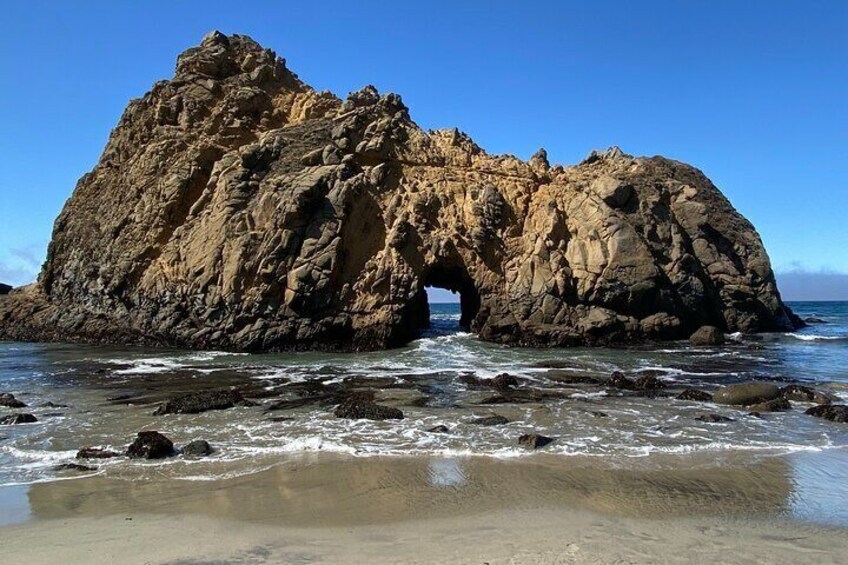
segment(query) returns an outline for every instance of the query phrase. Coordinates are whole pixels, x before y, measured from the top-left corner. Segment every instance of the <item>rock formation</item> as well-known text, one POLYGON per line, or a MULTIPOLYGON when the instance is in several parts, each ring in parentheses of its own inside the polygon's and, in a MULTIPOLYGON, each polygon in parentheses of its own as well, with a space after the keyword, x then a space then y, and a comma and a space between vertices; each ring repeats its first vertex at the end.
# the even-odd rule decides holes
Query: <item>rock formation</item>
POLYGON ((56 222, 46 261, 37 283, 0 298, 0 339, 138 343, 243 350, 387 348, 404 344, 429 322, 425 286, 443 287, 461 293, 462 323, 488 341, 537 346, 616 343, 686 337, 703 325, 744 332, 792 330, 799 322, 781 302, 769 260, 756 231, 698 169, 662 157, 635 158, 616 149, 593 153, 576 167, 551 166, 543 149, 526 162, 509 155, 489 155, 458 129, 425 132, 414 123, 399 96, 366 87, 343 100, 303 84, 274 53, 244 36, 212 33, 178 58, 175 76, 129 104, 94 170, 82 177, 56 222))

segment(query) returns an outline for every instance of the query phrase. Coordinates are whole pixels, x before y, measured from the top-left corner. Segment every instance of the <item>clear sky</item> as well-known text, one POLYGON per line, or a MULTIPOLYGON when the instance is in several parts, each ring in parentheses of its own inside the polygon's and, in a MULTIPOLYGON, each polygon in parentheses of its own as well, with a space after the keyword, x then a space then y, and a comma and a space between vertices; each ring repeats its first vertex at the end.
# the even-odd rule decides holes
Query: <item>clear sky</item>
POLYGON ((169 2, 3 2, 0 41, 0 281, 22 284, 33 278, 43 258, 53 221, 78 178, 93 166, 128 100, 143 95, 155 81, 172 76, 177 53, 194 45, 210 30, 247 34, 278 53, 310 85, 342 96, 368 83, 402 95, 416 121, 425 128, 460 127, 489 151, 528 157, 542 145, 555 163, 576 163, 593 149, 616 145, 633 155, 664 155, 699 166, 759 229, 777 271, 810 274, 800 290, 816 296, 817 273, 826 272, 848 298, 848 252, 848 1, 670 0, 665 1, 437 2, 238 2, 169 2))

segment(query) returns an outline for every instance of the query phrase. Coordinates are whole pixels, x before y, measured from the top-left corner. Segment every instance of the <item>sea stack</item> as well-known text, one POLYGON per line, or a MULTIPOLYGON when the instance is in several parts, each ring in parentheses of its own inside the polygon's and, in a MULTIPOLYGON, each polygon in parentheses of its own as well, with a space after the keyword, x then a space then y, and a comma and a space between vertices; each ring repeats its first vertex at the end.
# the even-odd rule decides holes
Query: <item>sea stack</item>
POLYGON ((82 178, 55 223, 47 258, 37 283, 0 297, 0 338, 13 340, 111 342, 256 351, 296 349, 370 350, 399 346, 414 338, 429 318, 425 286, 445 287, 461 294, 462 324, 488 341, 530 346, 601 345, 686 337, 707 324, 725 332, 784 331, 802 324, 782 303, 768 257, 756 230, 697 168, 662 157, 633 157, 616 148, 594 153, 577 166, 550 165, 544 149, 527 162, 510 155, 490 155, 459 130, 424 131, 414 123, 400 97, 368 86, 344 99, 308 87, 272 52, 247 37, 213 32, 178 58, 174 79, 157 82, 149 93, 129 104, 96 167, 82 178))

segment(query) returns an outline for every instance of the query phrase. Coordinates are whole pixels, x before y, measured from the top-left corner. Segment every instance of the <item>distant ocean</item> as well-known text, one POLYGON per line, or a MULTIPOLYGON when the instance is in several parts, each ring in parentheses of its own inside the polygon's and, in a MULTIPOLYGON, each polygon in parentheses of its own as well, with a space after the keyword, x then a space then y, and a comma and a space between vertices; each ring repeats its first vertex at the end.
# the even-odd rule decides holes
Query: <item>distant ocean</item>
POLYGON ((481 456, 513 458, 533 456, 516 445, 517 435, 535 431, 558 439, 544 453, 562 457, 580 455, 608 458, 612 465, 655 454, 726 453, 744 451, 766 455, 848 448, 848 426, 805 416, 799 402, 792 411, 750 418, 745 411, 725 406, 611 393, 598 386, 563 384, 563 376, 606 377, 615 370, 634 376, 655 374, 673 388, 696 387, 711 391, 720 385, 753 379, 801 382, 830 392, 837 400, 848 401, 848 302, 798 302, 790 305, 802 317, 817 317, 824 321, 793 333, 730 337, 728 346, 694 349, 685 342, 620 349, 522 349, 489 344, 458 330, 458 304, 431 305, 432 327, 407 347, 390 351, 353 354, 302 353, 250 354, 48 344, 0 343, 0 392, 11 392, 29 406, 23 409, 0 408, 0 415, 23 411, 36 415, 38 423, 0 427, 0 485, 55 480, 69 476, 55 466, 72 461, 79 447, 95 445, 122 451, 140 429, 159 429, 179 445, 199 437, 210 441, 218 451, 212 458, 197 460, 172 459, 156 465, 119 458, 96 461, 99 473, 132 479, 166 475, 192 479, 232 476, 268 468, 287 456, 320 451, 362 456, 384 455, 481 456), (379 402, 401 407, 406 418, 392 423, 335 419, 331 406, 316 403, 289 410, 266 413, 262 407, 244 407, 193 415, 152 416, 159 401, 189 390, 237 386, 266 405, 276 399, 297 397, 292 386, 312 382, 318 391, 341 386, 376 388, 379 402), (543 402, 505 403, 490 400, 494 391, 473 383, 506 372, 522 378, 522 386, 551 396, 543 402), (736 420, 730 426, 696 421, 696 415, 713 411, 736 420), (486 427, 471 423, 476 417, 499 414, 511 420, 507 425, 486 427), (449 434, 426 431, 439 424, 449 427, 449 434))

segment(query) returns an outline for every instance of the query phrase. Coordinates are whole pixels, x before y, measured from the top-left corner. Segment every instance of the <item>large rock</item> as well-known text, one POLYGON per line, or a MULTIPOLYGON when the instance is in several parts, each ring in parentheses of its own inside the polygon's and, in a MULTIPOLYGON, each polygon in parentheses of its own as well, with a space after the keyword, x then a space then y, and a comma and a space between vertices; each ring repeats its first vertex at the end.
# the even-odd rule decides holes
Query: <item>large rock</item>
POLYGON ((747 406, 758 403, 771 400, 780 396, 780 388, 771 383, 763 382, 749 382, 743 383, 728 385, 721 388, 714 393, 713 398, 714 402, 722 404, 747 406))
POLYGON ((214 391, 205 391, 188 394, 175 398, 164 403, 154 412, 154 415, 175 414, 189 414, 200 413, 211 410, 228 409, 245 402, 245 400, 240 392, 233 390, 218 390, 214 391))
POLYGON ((137 434, 137 438, 127 448, 126 455, 131 458, 152 459, 161 459, 175 454, 173 442, 168 438, 162 434, 156 431, 142 431, 137 434))
POLYGON ((595 153, 576 166, 551 165, 541 151, 529 163, 509 155, 490 155, 457 129, 424 132, 411 118, 399 96, 367 87, 343 100, 305 85, 275 54, 244 36, 215 33, 178 57, 175 76, 129 104, 94 169, 83 177, 58 218, 38 283, 14 291, 0 302, 0 339, 138 343, 237 350, 332 349, 360 350, 398 346, 412 339, 429 320, 425 286, 443 287, 460 293, 463 325, 489 341, 528 345, 604 344, 684 338, 705 324, 730 332, 784 331, 802 324, 782 303, 766 251, 755 229, 698 169, 663 157, 633 157, 616 148, 595 153))
POLYGON ((16 413, 0 417, 0 425, 16 425, 21 424, 34 423, 38 421, 34 415, 26 413, 16 413))
POLYGON ((21 408, 26 407, 26 404, 16 398, 13 394, 9 393, 0 393, 0 406, 11 408, 21 408))
POLYGON ((713 326, 702 326, 690 336, 689 340, 693 345, 702 346, 721 345, 725 343, 725 338, 723 333, 717 328, 713 326))

